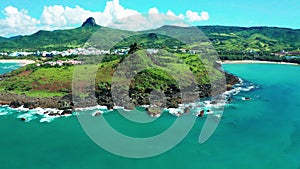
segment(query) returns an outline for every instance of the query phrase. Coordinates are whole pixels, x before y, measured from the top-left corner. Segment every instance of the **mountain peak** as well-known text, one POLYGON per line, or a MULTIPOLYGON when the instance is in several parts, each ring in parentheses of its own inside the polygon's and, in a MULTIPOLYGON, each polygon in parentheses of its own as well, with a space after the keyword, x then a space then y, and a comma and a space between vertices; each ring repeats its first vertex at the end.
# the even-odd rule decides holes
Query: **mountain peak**
POLYGON ((94 18, 93 17, 89 17, 82 25, 82 27, 89 26, 96 26, 97 25, 94 18))
POLYGON ((150 33, 150 35, 149 33, 147 37, 150 39, 157 39, 158 38, 157 34, 153 33, 150 33))

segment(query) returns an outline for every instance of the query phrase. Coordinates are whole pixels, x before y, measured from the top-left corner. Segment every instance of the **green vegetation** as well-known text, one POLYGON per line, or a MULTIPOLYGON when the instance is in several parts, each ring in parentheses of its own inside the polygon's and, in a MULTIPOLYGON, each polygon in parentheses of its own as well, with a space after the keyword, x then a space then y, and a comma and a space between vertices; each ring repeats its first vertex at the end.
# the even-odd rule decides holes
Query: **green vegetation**
MULTIPOLYGON (((172 26, 166 26, 153 30, 138 32, 132 32, 102 27, 96 25, 92 26, 81 27, 74 29, 50 31, 39 31, 33 35, 25 36, 21 36, 10 38, 0 38, 0 51, 11 51, 22 50, 26 51, 47 50, 59 50, 59 51, 71 48, 90 46, 98 47, 103 49, 114 46, 117 48, 124 47, 128 47, 135 42, 145 48, 168 48, 181 47, 188 48, 192 46, 186 46, 179 40, 190 38, 190 42, 196 37, 189 36, 189 32, 192 35, 196 28, 187 28, 172 26), (165 36, 166 34, 176 35, 176 39, 165 36), (115 44, 110 44, 111 41, 115 44)), ((198 28, 207 36, 221 56, 230 55, 247 55, 250 51, 254 51, 263 56, 271 54, 269 53, 279 52, 283 50, 288 51, 300 51, 300 30, 289 29, 287 28, 265 27, 249 27, 251 28, 239 27, 213 26, 199 26, 198 28)))
MULTIPOLYGON (((86 58, 86 64, 79 65, 75 66, 71 65, 58 66, 38 67, 33 64, 23 67, 5 75, 4 79, 0 81, 0 91, 7 91, 12 93, 25 94, 29 96, 47 97, 58 96, 62 96, 72 92, 72 80, 75 67, 77 72, 81 72, 83 74, 76 74, 77 78, 82 80, 78 83, 84 86, 93 73, 93 68, 98 69, 96 76, 96 88, 99 93, 110 88, 112 81, 116 81, 121 84, 126 78, 126 73, 131 73, 136 70, 138 74, 134 78, 130 85, 132 91, 139 92, 149 93, 154 89, 166 91, 175 89, 178 90, 178 81, 180 81, 182 87, 192 85, 187 79, 190 79, 190 75, 192 72, 198 85, 209 84, 211 79, 209 79, 208 76, 207 71, 213 72, 215 76, 212 79, 216 80, 222 77, 220 71, 213 67, 214 66, 205 59, 201 60, 198 55, 182 54, 172 54, 164 50, 155 55, 151 55, 145 52, 145 50, 140 50, 134 53, 134 60, 129 61, 126 59, 132 57, 126 56, 112 57, 113 59, 95 65, 89 63, 95 63, 96 56, 90 56, 86 58), (119 76, 113 75, 119 67, 124 68, 119 76), (209 67, 205 67, 202 63, 203 61, 209 67)), ((102 56, 102 58, 109 57, 107 56, 102 56)), ((83 93, 78 93, 76 94, 80 95, 83 93)))
MULTIPOLYGON (((197 27, 204 32, 207 37, 200 35, 200 40, 193 36, 195 28, 186 28, 171 26, 166 26, 153 30, 138 32, 132 32, 101 27, 96 25, 67 30, 47 31, 41 31, 29 36, 20 36, 12 38, 0 38, 0 51, 13 51, 21 49, 26 51, 47 50, 64 50, 69 48, 84 47, 92 46, 101 49, 108 50, 119 49, 131 47, 129 51, 130 55, 117 55, 115 54, 99 56, 69 56, 65 57, 55 56, 50 61, 73 59, 83 59, 85 64, 76 66, 76 70, 85 73, 76 75, 81 79, 80 84, 84 87, 93 72, 93 68, 97 66, 96 80, 95 84, 97 96, 108 95, 112 82, 117 81, 121 84, 127 80, 125 77, 134 71, 138 74, 131 81, 130 88, 131 94, 136 95, 141 92, 148 94, 154 89, 170 92, 172 90, 178 91, 179 87, 178 81, 184 86, 193 85, 191 81, 184 80, 191 78, 190 71, 195 78, 196 82, 198 86, 208 85, 213 81, 219 81, 222 77, 222 73, 217 69, 218 65, 210 61, 200 52, 200 54, 193 54, 193 51, 202 51, 206 55, 215 55, 214 50, 209 47, 210 41, 223 60, 237 60, 248 59, 278 61, 287 61, 300 63, 300 59, 295 58, 288 60, 284 57, 276 56, 272 54, 283 50, 288 51, 300 51, 300 30, 296 30, 281 28, 255 27, 251 28, 214 26, 197 27), (154 54, 147 53, 145 49, 162 49, 154 54), (182 39, 191 44, 186 44, 181 41, 182 39), (116 72, 121 65, 122 71, 116 72), (165 36, 170 34, 175 36, 173 37, 165 36)), ((71 93, 72 89, 72 80, 75 67, 72 65, 54 66, 43 66, 37 67, 34 63, 21 68, 3 76, 3 78, 0 82, 0 91, 5 91, 32 96, 44 97, 61 96, 71 93)), ((31 55, 30 58, 41 59, 31 55)), ((83 97, 82 93, 76 93, 83 97)))
POLYGON ((110 40, 107 38, 127 34, 127 31, 123 31, 114 29, 101 27, 96 25, 97 26, 91 26, 81 27, 74 29, 63 30, 47 31, 42 31, 44 30, 39 31, 34 34, 26 36, 19 36, 14 38, 0 39, 0 51, 8 52, 13 51, 21 50, 28 51, 38 51, 36 50, 44 51, 42 50, 50 51, 54 50, 61 51, 69 49, 81 47, 85 47, 86 45, 90 46, 89 42, 94 43, 98 43, 100 44, 110 40), (97 39, 93 39, 92 36, 97 36, 97 39))
POLYGON ((136 43, 142 48, 147 49, 160 49, 165 48, 165 49, 169 48, 171 49, 175 47, 173 46, 181 47, 179 46, 184 46, 185 44, 176 39, 172 38, 169 37, 164 35, 153 33, 149 32, 151 33, 148 33, 134 34, 134 36, 131 36, 125 39, 118 43, 114 46, 116 48, 129 47, 129 45, 136 43))
POLYGON ((234 60, 253 59, 257 60, 280 61, 285 61, 284 58, 276 57, 273 53, 284 51, 300 51, 300 30, 295 30, 286 28, 266 27, 252 27, 248 28, 238 27, 212 26, 202 26, 204 27, 199 27, 209 38, 222 59, 234 60))
MULTIPOLYGON (((204 27, 199 27, 210 39, 212 41, 217 44, 217 43, 221 43, 221 45, 226 44, 226 42, 232 42, 232 46, 228 50, 234 50, 233 46, 238 46, 239 51, 250 49, 254 49, 255 48, 260 51, 270 51, 270 50, 274 52, 283 50, 290 51, 299 49, 300 43, 300 30, 295 30, 286 28, 266 27, 252 27, 248 28, 238 27, 214 26, 202 26, 204 27)), ((222 46, 219 47, 222 49, 222 46)))
POLYGON ((54 96, 61 96, 67 93, 70 93, 71 89, 71 83, 73 67, 69 66, 62 67, 58 68, 43 68, 37 67, 33 64, 31 64, 16 70, 6 76, 10 76, 1 81, 0 82, 0 90, 7 91, 15 93, 24 94, 31 96, 47 97, 54 96))

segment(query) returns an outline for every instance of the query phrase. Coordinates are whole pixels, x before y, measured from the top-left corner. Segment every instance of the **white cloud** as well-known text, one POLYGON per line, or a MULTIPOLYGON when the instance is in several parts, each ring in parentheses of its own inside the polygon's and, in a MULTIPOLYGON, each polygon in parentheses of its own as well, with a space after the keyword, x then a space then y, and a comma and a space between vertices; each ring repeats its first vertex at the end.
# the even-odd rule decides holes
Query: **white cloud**
POLYGON ((38 30, 39 29, 35 26, 40 23, 39 22, 38 20, 28 15, 28 11, 23 9, 19 11, 17 8, 10 6, 8 6, 2 11, 6 18, 4 19, 0 19, 0 36, 3 36, 17 34, 26 34, 31 33, 38 30))
POLYGON ((200 16, 198 12, 194 12, 190 10, 187 10, 186 13, 186 17, 190 22, 201 21, 205 21, 209 19, 209 15, 208 12, 201 12, 200 16))
POLYGON ((106 6, 103 12, 104 15, 112 19, 110 20, 113 21, 126 17, 133 15, 135 15, 139 14, 139 12, 135 10, 129 9, 127 9, 120 5, 119 0, 115 0, 111 1, 107 1, 106 3, 106 6))
POLYGON ((181 19, 184 19, 186 17, 182 14, 180 14, 177 16, 181 19))
POLYGON ((102 20, 98 19, 99 18, 105 18, 103 17, 101 12, 92 12, 84 9, 78 6, 74 8, 55 5, 56 6, 51 6, 45 7, 41 17, 41 21, 45 27, 46 26, 63 27, 69 25, 73 25, 82 23, 86 19, 89 17, 94 17, 100 21, 102 20))
POLYGON ((176 17, 175 13, 170 10, 168 10, 166 14, 169 16, 171 16, 176 17))
POLYGON ((65 16, 64 17, 65 11, 65 10, 63 6, 56 5, 54 6, 44 7, 44 9, 41 18, 43 24, 48 25, 63 26, 67 25, 67 20, 65 16))
POLYGON ((153 14, 158 14, 159 12, 157 8, 155 7, 151 8, 150 8, 148 12, 148 13, 153 14))
POLYGON ((121 19, 121 18, 139 14, 139 12, 135 10, 125 8, 119 4, 119 0, 115 0, 111 1, 107 1, 106 4, 105 8, 103 12, 94 12, 87 10, 84 9, 78 6, 75 7, 75 8, 59 6, 58 5, 45 7, 41 17, 41 20, 44 25, 61 26, 61 27, 69 25, 81 24, 82 23, 89 17, 94 17, 96 21, 97 24, 105 26, 114 21, 121 19))
POLYGON ((31 34, 41 29, 48 30, 71 28, 77 27, 83 23, 88 17, 94 17, 97 24, 104 26, 112 25, 119 25, 114 22, 121 20, 121 24, 128 24, 127 28, 131 30, 134 29, 139 30, 145 28, 155 28, 166 24, 183 25, 188 25, 181 20, 190 21, 188 22, 204 21, 209 19, 209 15, 206 11, 200 13, 187 10, 185 14, 181 14, 176 15, 173 11, 169 10, 165 13, 159 12, 158 8, 154 7, 148 10, 148 15, 142 14, 135 10, 126 8, 121 5, 118 0, 106 1, 106 5, 103 11, 97 11, 95 12, 83 9, 79 6, 72 7, 57 5, 49 6, 45 6, 39 19, 34 18, 29 15, 27 10, 23 9, 19 10, 15 7, 9 6, 2 11, 5 17, 4 19, 0 19, 0 36, 22 35, 27 34, 31 34), (133 15, 134 21, 130 18, 125 18, 133 15))

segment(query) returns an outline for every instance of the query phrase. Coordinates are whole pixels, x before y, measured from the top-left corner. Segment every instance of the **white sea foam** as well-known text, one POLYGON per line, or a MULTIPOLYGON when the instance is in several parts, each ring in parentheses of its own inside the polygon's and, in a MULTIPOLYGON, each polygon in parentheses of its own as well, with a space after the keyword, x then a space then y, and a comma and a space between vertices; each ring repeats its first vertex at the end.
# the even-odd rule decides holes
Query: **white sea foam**
POLYGON ((7 112, 0 112, 0 116, 8 114, 7 112))
POLYGON ((40 121, 42 123, 46 122, 49 123, 53 121, 54 119, 55 118, 45 117, 43 118, 41 118, 40 121))
POLYGON ((25 112, 29 110, 28 108, 24 108, 23 104, 21 107, 15 108, 14 109, 14 110, 21 111, 25 112))
POLYGON ((124 107, 118 106, 113 106, 114 111, 115 110, 120 109, 124 109, 124 107))
POLYGON ((214 117, 221 118, 221 115, 219 114, 217 114, 213 116, 216 116, 214 117))
POLYGON ((42 108, 38 107, 34 109, 23 108, 25 107, 23 106, 22 106, 18 108, 12 108, 7 105, 3 105, 5 106, 0 106, 0 115, 4 115, 15 114, 17 115, 17 118, 21 119, 26 122, 28 122, 35 119, 40 119, 40 122, 50 122, 54 120, 56 118, 64 116, 70 116, 73 114, 69 114, 63 115, 62 116, 63 110, 61 110, 53 108, 42 108))
POLYGON ((101 114, 105 113, 104 112, 100 110, 97 110, 93 112, 92 115, 92 116, 96 116, 100 113, 101 114))
POLYGON ((247 101, 252 99, 248 97, 241 97, 242 100, 247 101))
POLYGON ((16 117, 23 120, 23 118, 25 122, 28 122, 37 118, 36 116, 35 116, 31 113, 27 113, 19 115, 16 117))
POLYGON ((82 111, 95 110, 99 109, 104 110, 108 110, 108 107, 107 106, 103 106, 97 105, 97 106, 82 108, 75 108, 75 111, 82 111))
POLYGON ((208 111, 204 114, 210 115, 214 114, 214 112, 210 110, 211 111, 208 111))
MULTIPOLYGON (((180 104, 178 108, 173 108, 165 109, 171 114, 175 116, 179 116, 184 114, 186 108, 189 108, 190 112, 194 114, 194 115, 198 115, 199 112, 203 110, 205 111, 204 115, 213 115, 218 118, 222 117, 219 112, 223 111, 224 106, 227 105, 226 100, 234 95, 236 95, 242 91, 247 92, 257 88, 255 85, 245 82, 240 78, 240 83, 235 85, 232 90, 224 92, 220 97, 215 97, 210 100, 200 101, 196 101, 192 103, 188 103, 180 104)), ((93 107, 81 108, 76 108, 74 113, 65 115, 62 115, 63 110, 61 110, 50 108, 41 108, 39 107, 35 109, 29 109, 22 106, 18 108, 11 108, 7 105, 2 105, 4 106, 0 106, 0 116, 12 114, 17 114, 17 118, 19 118, 28 122, 35 119, 39 118, 41 123, 48 122, 52 122, 56 118, 64 116, 80 115, 80 111, 94 111, 92 115, 95 115, 97 112, 102 114, 113 110, 108 110, 107 106, 102 106, 98 105, 93 107)), ((123 107, 118 106, 114 106, 113 109, 122 109, 126 111, 123 107)), ((149 105, 144 105, 139 107, 149 108, 149 105)), ((162 114, 158 114, 154 117, 158 117, 162 114)), ((243 100, 247 100, 246 98, 242 97, 243 100)), ((126 110, 129 111, 131 110, 126 110)))
POLYGON ((239 94, 242 91, 247 92, 252 90, 258 87, 254 85, 249 83, 244 83, 243 80, 240 80, 242 83, 237 84, 232 87, 234 88, 228 91, 224 92, 224 94, 226 97, 230 97, 230 96, 239 94))
POLYGON ((179 103, 178 108, 171 108, 166 110, 168 110, 170 114, 177 116, 183 114, 185 108, 189 107, 191 112, 195 114, 196 115, 198 115, 200 111, 204 110, 205 111, 204 115, 213 115, 218 118, 222 117, 220 112, 223 112, 224 108, 228 103, 227 103, 228 98, 233 97, 231 96, 236 95, 243 91, 246 92, 253 90, 253 89, 257 88, 256 86, 250 83, 246 82, 241 79, 239 79, 240 83, 233 86, 233 89, 225 92, 222 94, 209 100, 200 101, 192 103, 184 104, 180 104, 179 103))
POLYGON ((169 108, 166 110, 168 110, 170 114, 177 116, 181 115, 182 113, 183 115, 183 110, 179 108, 169 108))

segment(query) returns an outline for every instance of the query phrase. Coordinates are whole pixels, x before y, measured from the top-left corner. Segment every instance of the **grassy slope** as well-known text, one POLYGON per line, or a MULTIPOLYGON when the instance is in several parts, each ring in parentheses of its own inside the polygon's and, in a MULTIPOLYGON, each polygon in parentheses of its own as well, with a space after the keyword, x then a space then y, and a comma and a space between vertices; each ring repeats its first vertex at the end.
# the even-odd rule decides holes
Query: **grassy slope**
MULTIPOLYGON (((130 72, 132 68, 131 65, 140 65, 141 70, 131 83, 131 88, 143 92, 153 89, 159 89, 166 90, 172 86, 176 86, 176 83, 174 79, 174 75, 182 80, 185 86, 190 85, 184 79, 189 79, 190 77, 187 72, 191 70, 195 77, 198 84, 208 84, 209 80, 206 71, 211 71, 215 73, 213 79, 217 79, 221 77, 221 73, 213 68, 206 70, 197 55, 177 54, 170 55, 165 51, 157 56, 147 56, 144 50, 136 52, 139 59, 136 59, 132 62, 127 62, 123 60, 122 66, 129 69, 122 72, 130 72), (161 65, 155 64, 155 62, 162 63, 161 65)), ((49 68, 41 67, 35 67, 35 65, 28 65, 10 73, 10 77, 4 79, 0 81, 0 91, 7 91, 20 94, 25 94, 29 96, 47 97, 54 96, 62 96, 72 91, 72 79, 74 70, 74 66, 53 67, 49 68)), ((111 85, 113 75, 119 65, 120 59, 116 59, 108 62, 103 62, 98 65, 98 71, 96 75, 96 81, 97 89, 104 89, 111 85)), ((76 66, 77 71, 84 73, 75 75, 84 83, 92 72, 90 68, 94 65, 87 64, 76 66)), ((113 79, 119 82, 127 79, 122 79, 123 75, 118 79, 113 79)), ((205 63, 209 64, 208 60, 201 60, 205 63)))
POLYGON ((32 69, 33 65, 29 65, 15 71, 11 73, 14 75, 4 80, 0 81, 0 91, 9 91, 14 93, 23 94, 30 96, 48 97, 53 96, 61 96, 70 91, 73 67, 49 68, 38 68, 32 69))
POLYGON ((3 42, 0 41, 1 50, 6 51, 13 51, 22 49, 26 51, 46 50, 48 51, 55 50, 59 50, 59 51, 68 49, 72 48, 83 47, 85 46, 87 42, 98 43, 102 43, 108 41, 108 37, 117 36, 124 34, 127 34, 127 31, 123 31, 114 29, 97 26, 88 26, 86 27, 81 27, 73 29, 64 30, 46 31, 41 30, 31 35, 18 37, 19 38, 13 38, 7 39, 3 42), (98 37, 97 41, 90 40, 91 37, 96 35, 98 37))
MULTIPOLYGON (((215 48, 221 51, 244 51, 255 50, 261 52, 277 52, 282 50, 291 51, 300 51, 300 30, 289 29, 285 28, 263 27, 252 27, 248 28, 242 27, 216 26, 199 26, 198 28, 205 33, 206 36, 212 41, 215 48)), ((83 47, 87 43, 90 45, 97 45, 104 48, 103 44, 108 43, 112 41, 117 42, 123 38, 134 33, 131 32, 96 26, 92 27, 82 27, 74 29, 50 31, 40 31, 32 35, 26 36, 22 36, 15 38, 4 39, 0 38, 0 51, 12 51, 21 49, 34 51, 39 50, 61 50, 78 47, 83 47), (97 38, 89 39, 96 34, 97 38)), ((145 31, 140 33, 152 33, 151 32, 166 34, 167 31, 170 34, 181 34, 182 38, 187 37, 187 34, 191 28, 184 28, 172 26, 165 26, 155 30, 145 31), (185 35, 180 33, 185 32, 185 35)), ((181 46, 182 44, 173 41, 163 36, 159 36, 155 44, 152 44, 153 47, 162 46, 172 47, 175 46, 181 46)), ((123 41, 119 46, 128 46, 134 42, 138 42, 142 45, 148 46, 149 44, 144 34, 140 36, 136 36, 133 38, 127 38, 127 41, 123 41)))
POLYGON ((264 27, 252 27, 248 28, 238 27, 213 26, 212 26, 202 26, 197 28, 201 29, 205 33, 213 43, 216 49, 226 51, 224 50, 240 51, 244 51, 255 50, 261 52, 278 52, 282 50, 291 51, 295 50, 299 50, 300 46, 300 30, 295 30, 286 28, 264 27))
MULTIPOLYGON (((77 47, 87 45, 94 45, 102 47, 111 47, 113 43, 118 42, 116 46, 128 46, 137 41, 141 47, 148 48, 154 47, 166 49, 182 45, 179 41, 163 35, 167 33, 177 35, 178 39, 183 38, 187 38, 191 41, 195 40, 193 36, 188 36, 190 32, 191 28, 182 28, 170 26, 165 26, 156 30, 150 30, 134 36, 132 32, 100 27, 95 27, 84 27, 68 30, 61 30, 50 32, 44 31, 40 31, 33 35, 15 38, 0 43, 2 48, 8 47, 13 48, 17 48, 21 47, 31 49, 37 48, 46 49, 52 49, 70 47, 77 47), (148 35, 153 32, 157 33, 157 37, 149 37, 148 35), (129 37, 124 40, 123 37, 129 37)), ((151 89, 166 89, 173 85, 176 85, 173 76, 175 74, 183 78, 188 78, 187 73, 190 69, 196 78, 198 84, 208 84, 209 80, 207 72, 212 72, 214 81, 222 77, 220 72, 213 68, 212 63, 204 59, 200 60, 195 55, 183 54, 179 54, 161 53, 157 56, 149 56, 141 51, 137 53, 142 57, 138 60, 135 60, 136 63, 128 63, 124 66, 129 68, 133 65, 139 65, 147 68, 139 73, 132 82, 131 87, 137 90, 144 91, 151 89), (206 71, 202 62, 209 66, 206 71), (153 64, 156 62, 162 65, 153 64), (189 66, 185 66, 183 62, 189 66)), ((199 27, 210 39, 219 51, 232 51, 249 50, 254 49, 258 51, 279 51, 283 49, 288 50, 297 50, 300 45, 300 30, 261 27, 253 28, 211 26, 209 27, 199 27)), ((67 93, 71 92, 71 85, 74 67, 46 68, 37 68, 33 65, 29 65, 13 72, 10 77, 0 81, 0 90, 26 94, 32 96, 44 97, 57 95, 61 96, 67 93)), ((96 76, 96 86, 100 89, 108 88, 112 81, 112 77, 118 64, 125 56, 106 56, 106 62, 100 63, 98 72, 96 76)), ((91 65, 82 65, 78 68, 89 75, 90 73, 86 67, 91 65)), ((205 37, 201 44, 207 44, 205 37)), ((82 75, 83 80, 86 77, 82 75)), ((116 79, 120 81, 125 79, 116 79)), ((123 72, 130 72, 130 70, 123 72)))

